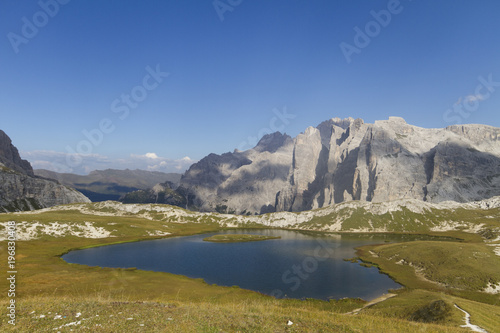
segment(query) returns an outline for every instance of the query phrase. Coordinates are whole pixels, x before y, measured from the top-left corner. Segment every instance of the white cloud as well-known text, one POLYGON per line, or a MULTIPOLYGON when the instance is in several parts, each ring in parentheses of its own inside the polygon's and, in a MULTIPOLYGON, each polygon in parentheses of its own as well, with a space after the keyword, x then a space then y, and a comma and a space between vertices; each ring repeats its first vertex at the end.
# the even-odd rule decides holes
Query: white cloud
POLYGON ((45 169, 58 172, 66 173, 87 174, 92 171, 96 170, 113 169, 139 169, 152 171, 171 172, 184 172, 192 164, 196 162, 187 156, 178 160, 165 158, 157 155, 156 153, 147 153, 143 155, 139 155, 131 154, 129 158, 114 159, 98 154, 86 155, 68 154, 63 152, 47 151, 31 151, 27 152, 21 152, 22 157, 30 162, 35 169, 45 169), (72 163, 67 161, 74 161, 78 159, 79 163, 72 163))
POLYGON ((156 153, 147 153, 146 152, 145 157, 152 159, 157 159, 159 158, 156 153))

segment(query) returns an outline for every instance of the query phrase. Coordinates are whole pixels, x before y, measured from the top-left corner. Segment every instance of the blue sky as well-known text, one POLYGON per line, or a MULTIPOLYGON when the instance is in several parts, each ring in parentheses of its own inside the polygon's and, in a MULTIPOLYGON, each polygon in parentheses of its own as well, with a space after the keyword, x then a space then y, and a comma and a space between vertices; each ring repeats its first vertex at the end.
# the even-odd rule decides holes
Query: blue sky
POLYGON ((5 0, 0 2, 0 126, 33 166, 82 173, 98 168, 140 168, 164 171, 181 171, 192 162, 210 154, 251 148, 258 137, 271 129, 278 129, 293 136, 332 117, 362 118, 369 123, 392 116, 401 116, 411 124, 423 127, 444 127, 456 123, 479 123, 500 127, 500 2, 494 0, 477 2, 458 0, 439 1, 421 0, 360 1, 246 0, 113 1, 53 0, 29 1, 5 0), (68 151, 87 155, 66 158, 68 151))

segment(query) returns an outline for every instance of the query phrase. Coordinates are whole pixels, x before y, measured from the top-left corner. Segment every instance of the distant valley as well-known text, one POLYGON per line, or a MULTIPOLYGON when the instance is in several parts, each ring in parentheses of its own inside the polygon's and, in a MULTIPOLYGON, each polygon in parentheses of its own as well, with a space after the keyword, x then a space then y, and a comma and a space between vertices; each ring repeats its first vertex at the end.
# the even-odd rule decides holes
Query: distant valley
POLYGON ((167 181, 173 184, 176 188, 181 178, 181 174, 175 173, 168 173, 139 170, 118 170, 112 169, 92 171, 89 175, 79 175, 67 173, 59 173, 42 169, 37 169, 33 172, 38 176, 56 180, 62 184, 76 189, 88 197, 91 201, 96 202, 110 200, 118 200, 127 193, 135 191, 149 189, 159 183, 163 183, 167 181))

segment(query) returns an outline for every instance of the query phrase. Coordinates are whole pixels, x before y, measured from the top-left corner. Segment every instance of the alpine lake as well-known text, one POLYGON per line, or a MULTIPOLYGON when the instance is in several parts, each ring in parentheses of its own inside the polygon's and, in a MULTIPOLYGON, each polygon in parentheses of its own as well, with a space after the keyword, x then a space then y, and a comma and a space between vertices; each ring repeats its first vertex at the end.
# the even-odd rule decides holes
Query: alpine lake
POLYGON ((386 275, 380 273, 376 267, 367 267, 359 262, 344 260, 355 257, 355 248, 364 245, 417 240, 432 240, 433 236, 386 234, 359 234, 353 233, 331 234, 272 229, 236 229, 207 234, 142 241, 104 246, 72 251, 62 256, 66 262, 93 266, 117 268, 135 268, 145 270, 167 272, 186 276, 192 278, 202 278, 206 283, 224 286, 236 286, 281 298, 313 298, 322 300, 348 298, 359 298, 371 300, 401 286, 386 275), (246 242, 217 242, 203 241, 207 237, 224 234, 249 234, 280 238, 246 242))

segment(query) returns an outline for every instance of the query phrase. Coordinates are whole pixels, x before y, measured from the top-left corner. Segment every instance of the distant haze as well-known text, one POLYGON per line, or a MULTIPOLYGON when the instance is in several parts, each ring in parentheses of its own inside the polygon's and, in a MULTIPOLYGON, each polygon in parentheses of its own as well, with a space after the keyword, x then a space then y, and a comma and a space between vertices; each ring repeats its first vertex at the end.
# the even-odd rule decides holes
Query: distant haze
POLYGON ((81 154, 80 158, 82 159, 80 163, 76 165, 72 165, 68 163, 68 154, 59 152, 47 151, 36 151, 26 152, 20 151, 22 157, 30 162, 34 169, 43 169, 61 173, 71 173, 81 175, 86 175, 93 171, 98 170, 114 169, 123 170, 127 169, 134 170, 136 169, 169 173, 184 173, 195 161, 186 156, 182 159, 174 160, 158 156, 154 153, 149 153, 142 155, 135 155, 131 154, 128 158, 112 158, 96 154, 86 156, 81 154))
POLYGON ((129 192, 151 188, 158 183, 171 182, 175 187, 179 182, 182 175, 178 173, 173 173, 153 172, 141 170, 118 170, 110 169, 94 171, 85 176, 67 173, 58 173, 42 169, 35 169, 35 174, 42 177, 56 180, 64 185, 75 188, 84 194, 93 201, 117 200, 123 195, 129 192))

